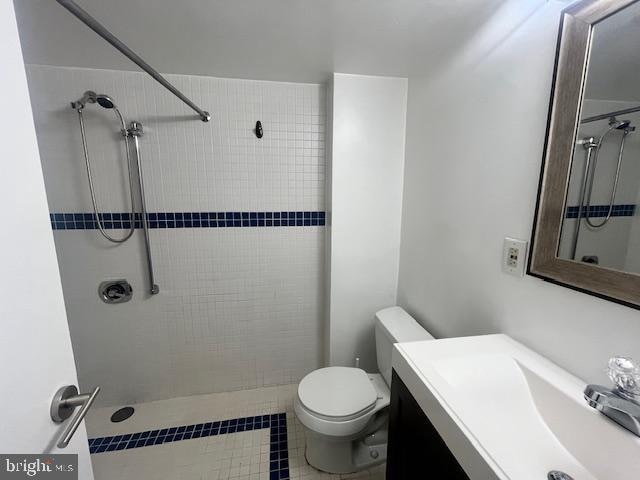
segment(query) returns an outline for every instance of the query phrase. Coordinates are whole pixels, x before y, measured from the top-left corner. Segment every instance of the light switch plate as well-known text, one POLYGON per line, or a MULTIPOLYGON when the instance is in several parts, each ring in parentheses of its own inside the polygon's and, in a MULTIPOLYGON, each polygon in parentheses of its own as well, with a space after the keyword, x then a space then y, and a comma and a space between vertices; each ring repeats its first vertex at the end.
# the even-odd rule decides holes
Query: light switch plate
POLYGON ((504 240, 502 262, 502 271, 509 274, 520 277, 524 276, 525 268, 527 257, 528 241, 506 237, 504 240))

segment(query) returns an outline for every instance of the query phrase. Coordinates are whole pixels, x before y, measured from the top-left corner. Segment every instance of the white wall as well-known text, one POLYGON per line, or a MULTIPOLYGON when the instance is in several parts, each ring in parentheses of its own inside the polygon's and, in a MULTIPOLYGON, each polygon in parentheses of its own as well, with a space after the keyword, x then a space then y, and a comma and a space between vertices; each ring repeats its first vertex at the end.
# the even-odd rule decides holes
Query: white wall
MULTIPOLYGON (((107 245, 96 230, 54 231, 69 320, 81 385, 102 385, 101 404, 124 404, 163 398, 295 382, 321 364, 322 348, 324 227, 311 225, 289 227, 205 228, 151 229, 152 252, 160 294, 149 299, 141 234, 138 230, 130 242, 120 246, 107 245), (106 305, 99 300, 96 289, 102 280, 126 277, 134 287, 134 300, 123 305, 106 305)), ((27 68, 48 198, 51 212, 92 212, 77 117, 68 104, 88 89, 111 94, 127 119, 142 121, 145 131, 141 144, 149 212, 237 212, 324 211, 325 85, 264 82, 170 75, 168 79, 212 114, 211 123, 199 122, 189 109, 145 74, 134 72, 31 66, 27 68), (264 137, 258 140, 252 132, 257 119, 263 121, 264 137)), ((120 136, 112 112, 90 105, 84 110, 101 211, 125 212, 127 206, 120 136)))
POLYGON ((503 236, 530 239, 543 148, 560 10, 567 4, 551 1, 511 0, 504 3, 469 42, 442 69, 428 78, 411 78, 409 88, 406 165, 398 303, 404 307, 436 336, 457 336, 505 332, 587 381, 606 382, 604 370, 607 358, 615 353, 640 357, 640 312, 531 277, 519 278, 500 273, 503 236))
POLYGON ((362 369, 376 371, 374 332, 374 315, 377 310, 395 304, 398 273, 401 203, 402 199, 407 91, 407 79, 397 78, 334 74, 332 89, 332 125, 331 182, 330 243, 329 344, 328 361, 330 365, 353 365, 355 357, 360 357, 362 369))
POLYGON ((47 206, 26 78, 12 2, 0 2, 0 63, 2 67, 2 91, 0 95, 0 109, 11 114, 0 117, 0 145, 3 161, 3 174, 0 181, 0 200, 5 207, 0 215, 2 226, 0 237, 2 272, 0 287, 5 294, 0 310, 2 333, 0 337, 0 381, 3 387, 0 404, 3 413, 0 431, 0 451, 4 454, 40 454, 61 453, 78 454, 78 479, 93 480, 85 427, 82 423, 64 451, 55 446, 67 424, 59 425, 51 421, 50 408, 53 395, 62 385, 77 384, 77 380, 52 235, 48 225, 47 206))

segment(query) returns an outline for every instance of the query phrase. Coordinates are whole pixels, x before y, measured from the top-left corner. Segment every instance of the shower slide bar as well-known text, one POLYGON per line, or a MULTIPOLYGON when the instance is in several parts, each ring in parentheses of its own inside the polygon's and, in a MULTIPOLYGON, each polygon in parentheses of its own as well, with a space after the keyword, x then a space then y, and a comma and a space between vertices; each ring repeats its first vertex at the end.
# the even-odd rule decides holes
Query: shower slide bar
POLYGON ((203 122, 208 122, 211 117, 209 113, 201 109, 168 81, 159 73, 115 36, 93 17, 72 0, 55 0, 104 39, 136 64, 142 69, 191 108, 196 111, 203 122))
POLYGON ((580 123, 583 124, 597 121, 602 120, 607 120, 613 117, 634 113, 640 111, 640 106, 639 106, 629 108, 610 112, 589 117, 582 119, 580 123))
MULTIPOLYGON (((147 212, 145 191, 144 186, 139 139, 143 134, 143 128, 141 123, 136 121, 132 121, 129 128, 126 131, 128 137, 133 139, 136 156, 136 160, 137 168, 142 215, 142 223, 145 249, 150 286, 150 294, 154 295, 159 293, 159 287, 155 282, 155 278, 153 265, 149 232, 149 220, 147 212)), ((136 227, 133 221, 131 226, 136 227)))

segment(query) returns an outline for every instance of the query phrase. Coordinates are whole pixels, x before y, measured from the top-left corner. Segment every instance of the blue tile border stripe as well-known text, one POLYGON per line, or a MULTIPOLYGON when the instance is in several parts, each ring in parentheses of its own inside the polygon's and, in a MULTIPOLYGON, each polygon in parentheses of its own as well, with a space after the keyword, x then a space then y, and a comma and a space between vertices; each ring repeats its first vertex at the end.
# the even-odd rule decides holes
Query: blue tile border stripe
POLYGON ((96 454, 152 446, 186 440, 270 428, 270 480, 286 480, 290 479, 289 468, 288 441, 286 419, 286 413, 270 414, 187 425, 105 437, 93 438, 89 439, 89 449, 91 454, 96 454))
MULTIPOLYGON (((632 204, 620 204, 618 205, 613 205, 611 216, 614 217, 620 217, 633 216, 635 213, 636 205, 632 204)), ((607 216, 609 209, 609 205, 591 205, 588 210, 590 218, 605 217, 607 216)), ((566 218, 577 218, 579 207, 577 206, 569 206, 566 210, 566 218)), ((585 209, 582 213, 583 218, 587 215, 587 210, 585 209)))
MULTIPOLYGON (((158 212, 148 213, 149 227, 153 229, 161 228, 213 228, 236 227, 281 227, 304 226, 325 226, 325 211, 271 211, 269 212, 158 212)), ((51 226, 55 230, 87 230, 98 229, 95 214, 91 213, 50 213, 51 226)), ((132 219, 130 213, 114 212, 105 212, 98 215, 105 229, 129 229, 133 221, 135 228, 142 228, 141 214, 136 213, 132 219)))

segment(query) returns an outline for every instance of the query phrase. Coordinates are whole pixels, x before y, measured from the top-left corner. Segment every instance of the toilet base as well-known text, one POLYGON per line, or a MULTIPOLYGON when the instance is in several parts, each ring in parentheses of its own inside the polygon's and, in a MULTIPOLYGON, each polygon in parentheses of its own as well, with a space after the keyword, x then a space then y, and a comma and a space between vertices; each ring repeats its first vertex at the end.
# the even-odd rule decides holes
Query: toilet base
POLYGON ((385 462, 387 457, 387 428, 386 423, 383 427, 370 433, 362 432, 351 437, 332 437, 318 434, 306 428, 306 449, 305 456, 308 463, 315 468, 321 471, 334 474, 343 474, 352 473, 376 466, 385 462))

